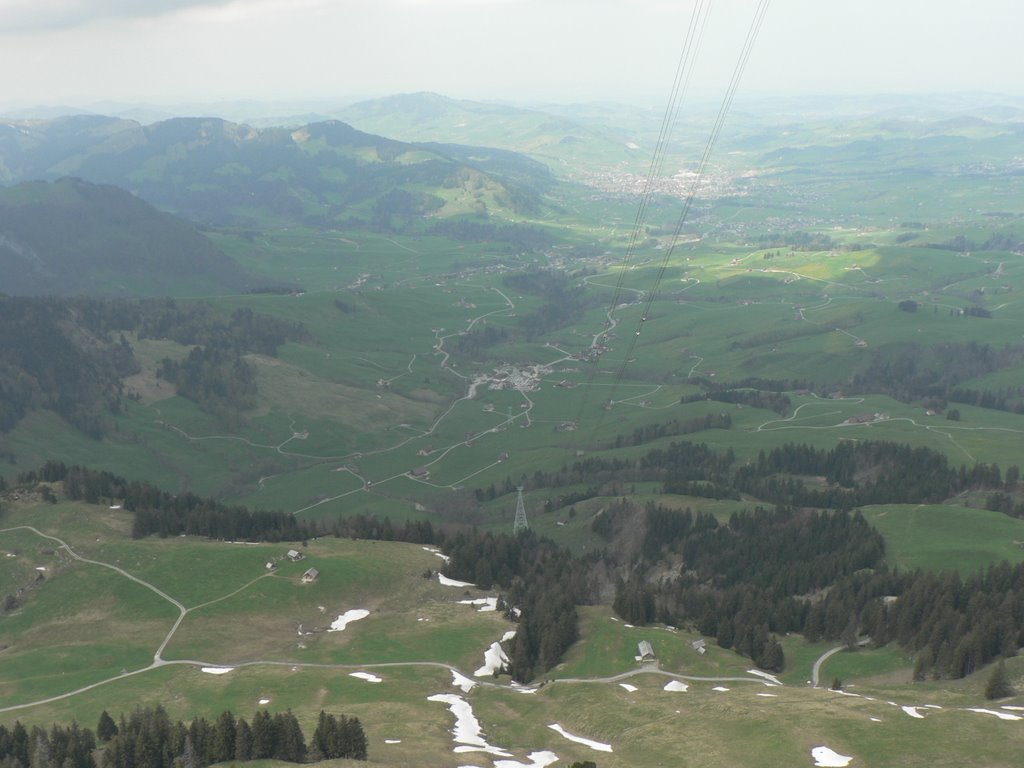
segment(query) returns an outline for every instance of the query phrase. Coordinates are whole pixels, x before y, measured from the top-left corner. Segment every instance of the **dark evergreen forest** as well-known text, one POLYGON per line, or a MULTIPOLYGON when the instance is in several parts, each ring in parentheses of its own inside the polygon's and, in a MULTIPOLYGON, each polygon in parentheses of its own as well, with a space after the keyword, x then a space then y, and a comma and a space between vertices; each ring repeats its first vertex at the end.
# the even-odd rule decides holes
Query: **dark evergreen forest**
POLYGON ((211 305, 200 302, 183 304, 170 299, 159 300, 20 298, 0 296, 0 432, 10 431, 30 410, 51 409, 88 436, 99 440, 112 428, 111 416, 125 408, 124 378, 141 370, 126 333, 135 333, 139 339, 168 339, 193 348, 183 361, 164 360, 158 373, 177 387, 180 395, 191 399, 208 411, 229 419, 254 404, 255 376, 252 366, 242 357, 249 352, 274 356, 279 346, 287 341, 308 341, 308 331, 300 324, 241 309, 226 317, 216 312, 211 305))
POLYGON ((298 763, 340 758, 367 760, 367 740, 359 718, 321 712, 312 741, 308 744, 297 720, 291 711, 271 715, 267 710, 256 711, 251 723, 227 710, 212 722, 201 716, 187 724, 181 721, 173 722, 160 705, 154 708, 137 708, 127 718, 122 714, 118 723, 105 711, 101 715, 95 734, 74 722, 69 726, 53 725, 48 731, 35 725, 29 732, 19 721, 10 729, 0 725, 0 764, 6 768, 98 768, 94 752, 99 745, 99 768, 204 768, 212 764, 269 759, 298 763))

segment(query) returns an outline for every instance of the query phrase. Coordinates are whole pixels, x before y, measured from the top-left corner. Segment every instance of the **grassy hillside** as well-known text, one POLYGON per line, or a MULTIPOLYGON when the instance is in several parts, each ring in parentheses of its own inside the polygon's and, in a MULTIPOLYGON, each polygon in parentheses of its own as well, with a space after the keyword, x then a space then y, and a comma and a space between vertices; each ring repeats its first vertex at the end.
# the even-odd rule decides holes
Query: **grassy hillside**
MULTIPOLYGON (((812 747, 825 745, 865 765, 955 766, 969 753, 980 765, 1011 766, 1024 743, 1020 725, 971 708, 1014 714, 1018 699, 986 703, 981 694, 987 669, 956 683, 907 684, 899 657, 886 649, 832 657, 826 671, 847 681, 845 695, 804 685, 811 664, 828 646, 786 645, 791 666, 779 687, 748 673, 748 661, 712 645, 704 657, 692 650, 695 634, 657 627, 633 628, 611 618, 607 606, 585 609, 580 640, 540 688, 528 695, 486 675, 467 694, 453 685, 451 670, 422 662, 449 663, 471 678, 486 648, 511 626, 501 618, 456 601, 481 594, 478 590, 444 587, 421 576, 441 560, 415 544, 320 539, 300 548, 306 559, 293 564, 283 557, 287 544, 250 545, 182 539, 130 541, 124 511, 64 502, 52 505, 22 500, 8 505, 0 533, 0 570, 5 584, 26 586, 19 605, 0 615, 0 643, 5 660, 0 677, 0 718, 30 725, 75 719, 92 728, 104 708, 115 714, 132 706, 162 703, 173 717, 215 716, 225 708, 247 717, 258 708, 294 711, 309 735, 320 709, 358 715, 367 731, 371 762, 385 766, 485 764, 480 756, 453 753, 453 717, 445 703, 427 699, 441 693, 462 696, 480 722, 485 740, 527 765, 529 753, 549 749, 563 762, 592 759, 602 766, 655 766, 669 761, 712 766, 808 764, 812 747), (180 601, 187 613, 164 652, 168 664, 152 665, 153 651, 172 628, 179 611, 167 598, 180 601), (638 639, 650 639, 660 660, 655 668, 640 669, 633 658, 638 639), (323 631, 336 615, 359 607, 370 611, 340 632, 323 631), (547 727, 555 722, 571 734, 611 746, 611 753, 572 742, 547 727), (64 539, 83 563, 53 541, 19 527, 27 524, 64 539), (299 575, 312 565, 322 572, 318 584, 300 584, 299 575), (379 684, 350 676, 355 670, 373 674, 379 684), (166 597, 126 577, 129 573, 164 592, 166 597), (671 680, 686 683, 686 691, 664 690, 671 680), (233 669, 221 675, 201 671, 214 665, 233 669), (278 563, 273 574, 264 569, 267 559, 278 563), (62 697, 91 682, 101 685, 62 697)), ((1015 681, 1024 675, 1016 658, 1008 666, 1015 681)))

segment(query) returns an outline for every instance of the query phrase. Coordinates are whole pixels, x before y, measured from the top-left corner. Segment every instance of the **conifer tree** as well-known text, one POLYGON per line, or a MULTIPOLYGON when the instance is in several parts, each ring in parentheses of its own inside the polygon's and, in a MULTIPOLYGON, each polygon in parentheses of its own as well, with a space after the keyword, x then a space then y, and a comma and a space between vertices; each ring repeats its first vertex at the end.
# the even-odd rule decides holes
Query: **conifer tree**
POLYGON ((96 735, 101 742, 108 742, 112 737, 117 735, 118 729, 116 724, 113 719, 105 709, 101 714, 97 726, 96 735))
POLYGON ((998 699, 1013 696, 1015 692, 1006 669, 1004 660, 1000 659, 993 669, 988 680, 985 690, 985 697, 990 700, 998 699))

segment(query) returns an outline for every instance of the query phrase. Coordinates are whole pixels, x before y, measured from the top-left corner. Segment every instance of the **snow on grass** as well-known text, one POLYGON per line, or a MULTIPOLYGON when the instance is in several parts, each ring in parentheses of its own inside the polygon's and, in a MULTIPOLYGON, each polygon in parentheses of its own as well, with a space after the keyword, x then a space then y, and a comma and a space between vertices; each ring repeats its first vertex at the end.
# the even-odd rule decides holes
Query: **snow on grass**
POLYGON ((202 667, 201 670, 202 672, 210 674, 219 675, 225 674, 233 671, 233 667, 202 667))
POLYGON ((457 587, 475 587, 475 585, 470 583, 460 581, 448 578, 444 574, 438 573, 439 582, 442 586, 457 587))
POLYGON ((451 670, 452 674, 452 684, 456 687, 460 688, 464 693, 469 693, 476 684, 476 682, 454 670, 451 670))
POLYGON ((770 685, 777 686, 781 686, 782 684, 780 680, 774 676, 761 670, 753 669, 748 669, 747 673, 760 677, 766 681, 770 685))
POLYGON ((982 708, 967 708, 967 711, 992 715, 997 717, 1002 720, 1013 721, 1018 721, 1024 719, 1021 716, 1004 712, 982 708))
POLYGON ((550 751, 539 751, 528 754, 529 763, 524 763, 514 760, 498 760, 494 761, 494 768, 544 768, 558 761, 558 756, 554 753, 550 751))
POLYGON ((777 697, 777 694, 769 693, 756 693, 755 695, 759 697, 777 697))
POLYGON ((1001 708, 1012 711, 1024 711, 1024 707, 1020 706, 1008 705, 1002 705, 1001 708))
POLYGON ((428 701, 446 703, 456 720, 453 730, 454 741, 461 746, 456 746, 453 750, 457 753, 481 751, 502 757, 513 757, 510 753, 504 750, 491 746, 483 737, 482 729, 479 722, 475 716, 469 703, 459 696, 452 694, 436 694, 428 697, 428 701))
POLYGON ((729 692, 730 689, 726 687, 722 686, 717 686, 712 688, 713 691, 720 692, 729 692))
POLYGON ((257 701, 260 706, 263 706, 270 703, 271 699, 267 698, 261 698, 257 701))
POLYGON ((457 601, 461 604, 480 606, 478 612, 496 611, 497 607, 497 597, 485 597, 483 598, 468 599, 457 601))
POLYGON ((386 744, 400 744, 402 740, 398 739, 385 739, 384 742, 386 744))
POLYGON ((444 560, 445 564, 450 562, 450 557, 444 554, 439 550, 435 548, 426 546, 420 547, 425 551, 426 551, 444 560))
POLYGON ((638 690, 637 687, 627 683, 619 683, 620 686, 628 692, 634 692, 638 690))
POLYGON ((369 611, 365 609, 352 609, 339 616, 326 631, 331 632, 343 631, 349 623, 365 618, 369 615, 369 611))
POLYGON ((900 707, 906 714, 914 718, 919 719, 924 719, 924 715, 918 712, 918 707, 904 705, 900 707))
POLYGON ((674 680, 667 683, 663 688, 663 690, 673 692, 684 692, 688 691, 688 684, 674 680))
POLYGON ((485 651, 484 658, 484 665, 476 670, 473 674, 477 677, 492 675, 499 673, 509 662, 509 658, 501 646, 500 642, 495 642, 485 651))
POLYGON ((875 722, 879 723, 883 721, 879 718, 873 716, 868 719, 872 722, 875 722))
POLYGON ((815 761, 814 765, 818 767, 827 768, 844 768, 849 765, 853 757, 841 755, 829 748, 824 746, 818 746, 811 749, 811 754, 815 761))
POLYGON ((611 753, 613 751, 611 745, 599 742, 575 735, 568 732, 559 724, 555 723, 547 726, 561 735, 568 740, 587 746, 594 750, 611 753))
POLYGON ((349 676, 361 679, 371 683, 381 683, 383 679, 371 673, 365 672, 352 672, 349 676))

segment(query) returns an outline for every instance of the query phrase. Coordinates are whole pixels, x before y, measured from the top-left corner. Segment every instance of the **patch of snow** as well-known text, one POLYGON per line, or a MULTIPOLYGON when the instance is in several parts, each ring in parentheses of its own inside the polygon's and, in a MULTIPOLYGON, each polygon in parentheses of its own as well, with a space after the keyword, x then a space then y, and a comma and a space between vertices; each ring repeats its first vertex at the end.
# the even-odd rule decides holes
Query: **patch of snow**
POLYGON ((503 757, 513 757, 509 752, 492 746, 483 738, 482 729, 469 704, 460 696, 452 694, 436 694, 428 697, 428 701, 446 703, 456 719, 453 734, 454 741, 462 746, 455 747, 454 751, 458 753, 480 751, 503 757))
POLYGON ((1002 720, 1017 721, 1024 719, 1021 716, 1004 712, 982 708, 967 708, 968 711, 984 714, 987 714, 995 716, 1002 720))
POLYGON ((924 719, 924 715, 919 712, 917 707, 903 705, 901 708, 906 714, 914 718, 919 719, 924 719))
POLYGON ((942 709, 942 707, 938 705, 928 704, 929 705, 924 705, 924 708, 931 709, 942 709))
POLYGON ((524 763, 514 760, 498 760, 494 761, 494 768, 544 768, 558 761, 558 756, 554 753, 550 751, 539 751, 528 754, 529 763, 524 763))
POLYGON ((271 700, 268 698, 260 698, 258 702, 259 705, 262 706, 270 703, 271 700))
POLYGON ((769 693, 757 693, 756 696, 761 697, 777 697, 777 694, 769 693))
POLYGON ((439 582, 442 586, 457 587, 475 587, 474 584, 451 579, 440 573, 438 573, 439 582))
POLYGON ((398 739, 385 739, 384 742, 386 744, 400 744, 402 740, 398 739))
POLYGON ((509 663, 509 659, 499 642, 495 642, 485 651, 484 658, 484 665, 476 670, 473 674, 478 677, 492 675, 499 673, 501 669, 509 663))
POLYGON ((210 674, 219 675, 225 674, 233 671, 233 667, 202 667, 201 670, 202 672, 210 674))
POLYGON ((1002 705, 1001 708, 1012 711, 1024 711, 1024 707, 1020 706, 1008 705, 1002 705))
POLYGON ((119 504, 114 504, 109 506, 110 511, 111 510, 120 510, 123 506, 119 504))
POLYGON ((811 749, 811 754, 815 761, 814 765, 818 767, 829 768, 844 768, 849 765, 853 757, 840 755, 830 748, 823 746, 818 746, 811 749))
POLYGON ((876 717, 871 717, 868 719, 872 722, 882 722, 881 719, 880 719, 876 717))
POLYGON ((426 551, 442 559, 446 563, 450 563, 450 557, 444 554, 438 549, 426 546, 420 547, 425 551, 426 551))
POLYGON ((39 566, 35 568, 35 570, 43 572, 44 572, 48 569, 44 566, 39 566))
POLYGON ((626 623, 626 624, 622 625, 627 628, 635 628, 635 626, 631 624, 626 623))
POLYGON ((483 612, 496 611, 497 607, 497 597, 485 597, 483 598, 469 599, 457 601, 461 604, 480 606, 477 612, 483 612))
POLYGON ((512 629, 505 632, 501 638, 501 642, 506 642, 514 638, 516 634, 516 630, 512 629))
POLYGON ((628 692, 634 692, 638 690, 637 687, 627 683, 619 683, 620 686, 628 692))
POLYGON ((666 683, 662 690, 673 692, 684 692, 688 691, 688 684, 675 680, 666 683))
POLYGON ((613 751, 611 745, 599 742, 575 735, 568 732, 558 723, 554 723, 547 726, 561 735, 568 740, 587 746, 594 750, 611 753, 613 751))
POLYGON ((717 686, 711 689, 714 691, 719 692, 728 692, 730 689, 726 687, 722 686, 717 686))
POLYGON ((369 611, 365 609, 352 609, 339 616, 326 631, 331 632, 343 631, 349 623, 365 618, 369 615, 369 611))
POLYGON ((619 622, 621 620, 616 617, 612 616, 613 617, 609 617, 611 621, 619 622))
POLYGON ((634 150, 640 149, 639 145, 633 142, 626 142, 625 145, 627 149, 634 150))
POLYGON ((353 672, 349 676, 361 679, 371 683, 381 683, 383 679, 371 673, 365 672, 353 672))
POLYGON ((456 687, 460 688, 464 693, 469 693, 472 688, 476 685, 476 682, 454 670, 452 670, 452 684, 456 687))
POLYGON ((760 677, 767 681, 768 684, 780 686, 782 685, 781 681, 776 677, 764 671, 756 669, 748 669, 747 673, 760 677))

